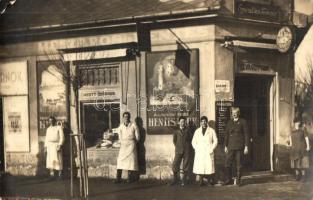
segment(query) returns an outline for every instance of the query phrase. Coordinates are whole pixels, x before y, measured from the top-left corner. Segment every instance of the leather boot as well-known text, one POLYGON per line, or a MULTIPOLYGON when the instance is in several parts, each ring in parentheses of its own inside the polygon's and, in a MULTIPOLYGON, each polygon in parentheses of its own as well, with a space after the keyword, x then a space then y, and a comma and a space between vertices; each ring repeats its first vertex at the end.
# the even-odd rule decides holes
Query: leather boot
POLYGON ((128 176, 127 183, 132 183, 133 182, 133 178, 132 175, 133 175, 132 171, 128 171, 128 176))
POLYGON ((199 178, 200 187, 204 186, 205 184, 204 183, 203 176, 201 174, 199 178))
POLYGON ((186 182, 186 176, 185 171, 182 175, 182 177, 181 186, 185 186, 186 182))
POLYGON ((239 169, 241 168, 237 169, 237 174, 235 184, 237 186, 241 186, 241 169, 239 169))
POLYGON ((117 169, 116 176, 116 180, 115 178, 114 183, 117 183, 115 184, 120 183, 121 183, 121 179, 122 171, 121 169, 117 169))
POLYGON ((215 184, 215 179, 214 174, 211 174, 211 176, 210 174, 208 178, 210 185, 214 186, 215 184))
POLYGON ((178 183, 179 179, 179 172, 174 172, 173 175, 173 179, 171 183, 169 184, 172 185, 176 185, 178 183))
POLYGON ((223 185, 229 185, 233 184, 232 177, 232 168, 230 167, 226 167, 226 180, 223 185))

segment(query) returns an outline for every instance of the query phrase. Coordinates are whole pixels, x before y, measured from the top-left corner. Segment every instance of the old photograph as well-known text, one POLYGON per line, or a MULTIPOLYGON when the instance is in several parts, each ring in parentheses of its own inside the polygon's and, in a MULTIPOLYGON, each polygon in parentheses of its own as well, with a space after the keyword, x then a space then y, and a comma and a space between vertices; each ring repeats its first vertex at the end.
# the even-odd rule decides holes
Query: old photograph
POLYGON ((0 199, 96 199, 119 200, 190 200, 194 199, 213 200, 241 200, 260 199, 313 200, 313 0, 70 0, 0 0, 0 199))

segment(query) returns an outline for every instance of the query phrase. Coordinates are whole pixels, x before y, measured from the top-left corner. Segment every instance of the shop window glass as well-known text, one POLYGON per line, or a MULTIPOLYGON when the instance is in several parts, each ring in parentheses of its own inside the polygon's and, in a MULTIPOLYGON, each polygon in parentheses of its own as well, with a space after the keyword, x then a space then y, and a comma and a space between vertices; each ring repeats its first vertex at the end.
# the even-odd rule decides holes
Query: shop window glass
MULTIPOLYGON (((83 112, 83 124, 87 147, 97 147, 101 149, 103 142, 108 134, 112 133, 114 137, 115 131, 120 125, 120 104, 116 103, 109 103, 102 107, 102 109, 98 109, 94 104, 90 104, 84 105, 83 112)), ((105 148, 113 148, 112 145, 117 142, 117 138, 112 137, 108 139, 112 142, 111 146, 105 146, 105 148)))

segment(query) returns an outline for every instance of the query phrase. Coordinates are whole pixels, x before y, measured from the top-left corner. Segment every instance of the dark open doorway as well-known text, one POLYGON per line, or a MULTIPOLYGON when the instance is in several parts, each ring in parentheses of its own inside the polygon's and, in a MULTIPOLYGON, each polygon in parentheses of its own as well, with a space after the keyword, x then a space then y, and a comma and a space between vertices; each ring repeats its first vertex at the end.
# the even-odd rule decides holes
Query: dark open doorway
POLYGON ((240 107, 241 118, 242 117, 246 119, 249 127, 250 141, 249 150, 249 154, 245 157, 244 161, 245 169, 249 171, 263 171, 271 169, 270 154, 270 89, 271 83, 273 78, 271 76, 253 75, 241 75, 236 77, 235 84, 235 105, 240 107))
POLYGON ((4 158, 5 154, 4 149, 4 134, 3 117, 3 102, 1 97, 0 100, 0 172, 3 171, 4 171, 5 167, 5 162, 4 158))

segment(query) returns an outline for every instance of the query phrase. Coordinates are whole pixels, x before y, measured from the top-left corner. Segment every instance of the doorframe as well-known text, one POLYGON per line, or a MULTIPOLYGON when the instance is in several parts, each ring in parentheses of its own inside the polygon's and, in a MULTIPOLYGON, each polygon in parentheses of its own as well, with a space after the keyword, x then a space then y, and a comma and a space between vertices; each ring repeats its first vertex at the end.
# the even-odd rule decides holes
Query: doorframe
MULTIPOLYGON (((279 125, 278 121, 279 117, 279 85, 278 72, 273 73, 273 72, 264 74, 260 73, 243 73, 237 72, 235 75, 235 79, 239 77, 244 76, 250 75, 260 77, 264 76, 265 77, 270 77, 271 79, 269 94, 269 110, 270 130, 270 171, 273 172, 274 170, 274 163, 273 159, 274 153, 274 144, 276 143, 276 139, 275 135, 279 132, 279 125)), ((234 84, 234 90, 236 86, 234 84)))
POLYGON ((279 132, 279 125, 278 121, 279 117, 279 86, 278 73, 276 72, 274 76, 272 78, 272 82, 270 88, 270 153, 271 171, 274 171, 274 159, 273 161, 274 155, 274 144, 276 143, 276 139, 275 135, 279 132))
POLYGON ((6 147, 5 143, 6 137, 5 139, 4 124, 4 100, 3 96, 0 96, 1 101, 2 103, 1 107, 2 111, 2 126, 3 142, 2 140, 3 144, 3 163, 4 161, 3 166, 4 166, 3 168, 5 172, 7 171, 6 166, 6 147))

